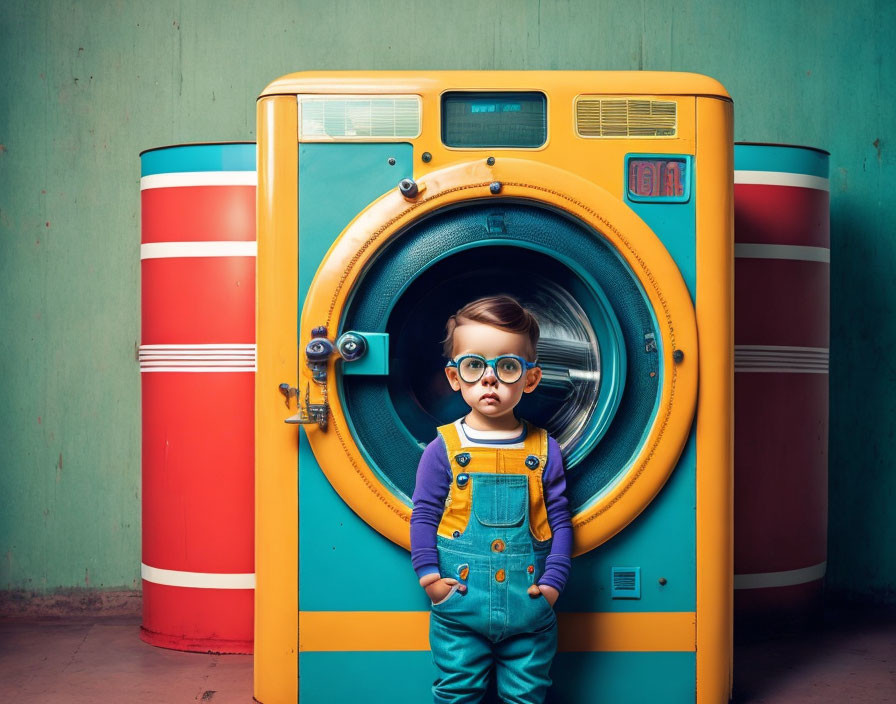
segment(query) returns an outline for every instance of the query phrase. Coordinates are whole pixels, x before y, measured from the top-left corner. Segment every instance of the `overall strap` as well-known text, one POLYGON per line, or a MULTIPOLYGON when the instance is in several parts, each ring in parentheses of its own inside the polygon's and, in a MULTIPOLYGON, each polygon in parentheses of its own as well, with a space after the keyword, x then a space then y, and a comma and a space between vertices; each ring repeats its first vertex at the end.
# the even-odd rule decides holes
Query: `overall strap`
POLYGON ((548 436, 547 431, 534 425, 528 421, 525 421, 527 428, 527 433, 524 443, 524 447, 527 455, 534 455, 538 457, 543 467, 547 460, 548 444, 548 436))
POLYGON ((437 427, 437 430, 443 439, 448 453, 449 459, 461 451, 462 443, 456 426, 454 422, 437 427))
POLYGON ((437 531, 439 535, 445 538, 455 537, 465 530, 470 519, 472 501, 469 480, 459 485, 458 476, 464 472, 456 459, 461 453, 461 440, 454 422, 437 427, 437 431, 445 443, 449 468, 451 472, 451 482, 444 512, 437 531))
POLYGON ((525 468, 520 468, 528 474, 530 512, 530 531, 537 540, 546 541, 552 537, 552 532, 548 520, 542 478, 547 465, 548 443, 548 436, 547 431, 526 421, 527 427, 527 433, 523 451, 526 457, 525 468), (536 461, 529 463, 534 456, 536 461))

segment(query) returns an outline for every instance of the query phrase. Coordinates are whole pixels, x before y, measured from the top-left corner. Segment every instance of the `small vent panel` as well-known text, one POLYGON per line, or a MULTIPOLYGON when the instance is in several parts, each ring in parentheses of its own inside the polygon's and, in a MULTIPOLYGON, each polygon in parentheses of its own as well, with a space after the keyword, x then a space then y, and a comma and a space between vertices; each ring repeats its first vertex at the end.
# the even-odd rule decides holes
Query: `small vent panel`
POLYGON ((421 99, 417 96, 355 96, 341 95, 335 96, 307 95, 298 97, 300 115, 299 134, 300 141, 366 141, 389 140, 397 138, 412 139, 419 136, 421 128, 421 99))
POLYGON ((579 136, 596 138, 619 137, 675 137, 677 133, 677 104, 673 101, 643 99, 589 98, 580 98, 576 104, 576 123, 579 136))
POLYGON ((640 567, 613 567, 611 570, 611 597, 615 599, 623 598, 634 599, 640 599, 641 595, 640 582, 640 567))

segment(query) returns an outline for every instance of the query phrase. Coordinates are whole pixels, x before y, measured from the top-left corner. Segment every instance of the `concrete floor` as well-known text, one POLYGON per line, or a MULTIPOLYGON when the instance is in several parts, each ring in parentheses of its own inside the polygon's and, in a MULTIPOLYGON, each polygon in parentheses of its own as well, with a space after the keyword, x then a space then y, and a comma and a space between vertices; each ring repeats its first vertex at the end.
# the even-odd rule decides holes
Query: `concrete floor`
POLYGON ((809 627, 791 627, 786 632, 771 634, 736 637, 734 669, 734 703, 739 704, 896 704, 896 610, 876 611, 864 609, 829 609, 821 622, 809 627))
POLYGON ((219 655, 187 653, 152 647, 139 639, 139 618, 118 618, 87 621, 0 621, 0 701, 18 704, 91 704, 99 703, 154 704, 174 704, 182 702, 211 702, 215 704, 246 704, 252 702, 252 655, 219 655))
MULTIPOLYGON (((210 702, 214 704, 248 704, 252 702, 252 657, 186 653, 151 647, 138 638, 139 619, 129 618, 41 621, 9 620, 0 622, 0 701, 18 704, 90 704, 102 702, 125 702, 129 704, 166 704, 180 702, 210 702)), ((896 704, 896 613, 830 611, 821 625, 772 637, 755 635, 735 647, 735 704, 802 704, 817 703, 896 704)))

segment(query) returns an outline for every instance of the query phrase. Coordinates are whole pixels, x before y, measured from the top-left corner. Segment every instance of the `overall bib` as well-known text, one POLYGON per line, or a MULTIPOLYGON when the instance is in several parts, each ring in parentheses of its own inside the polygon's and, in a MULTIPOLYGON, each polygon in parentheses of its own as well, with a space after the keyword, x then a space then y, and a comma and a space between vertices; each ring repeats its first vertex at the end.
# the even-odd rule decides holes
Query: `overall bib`
POLYGON ((551 536, 544 504, 541 477, 547 458, 547 432, 528 424, 524 448, 463 447, 454 424, 439 427, 447 448, 452 477, 445 513, 439 526, 437 544, 441 576, 455 578, 468 587, 465 594, 454 589, 445 599, 432 605, 430 624, 430 645, 439 675, 433 687, 435 704, 477 704, 485 693, 493 664, 499 700, 506 704, 542 704, 551 681, 548 674, 557 646, 556 615, 544 596, 531 597, 526 590, 543 574, 551 536))

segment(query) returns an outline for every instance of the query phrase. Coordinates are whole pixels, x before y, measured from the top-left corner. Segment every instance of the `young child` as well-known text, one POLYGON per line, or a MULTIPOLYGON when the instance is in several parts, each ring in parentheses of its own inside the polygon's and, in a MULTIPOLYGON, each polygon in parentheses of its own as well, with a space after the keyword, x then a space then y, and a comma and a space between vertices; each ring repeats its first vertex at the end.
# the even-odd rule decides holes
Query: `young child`
POLYGON ((533 392, 542 377, 534 357, 540 329, 533 315, 508 296, 491 296, 468 303, 447 321, 444 345, 448 381, 471 409, 463 418, 438 428, 438 436, 425 449, 418 468, 411 521, 412 564, 431 602, 430 645, 439 675, 432 689, 435 704, 475 704, 483 698, 493 669, 500 701, 507 704, 542 704, 550 684, 549 669, 557 647, 557 627, 553 605, 565 585, 571 563, 572 528, 565 490, 564 467, 558 444, 545 431, 515 417, 514 409, 524 393, 533 392))

